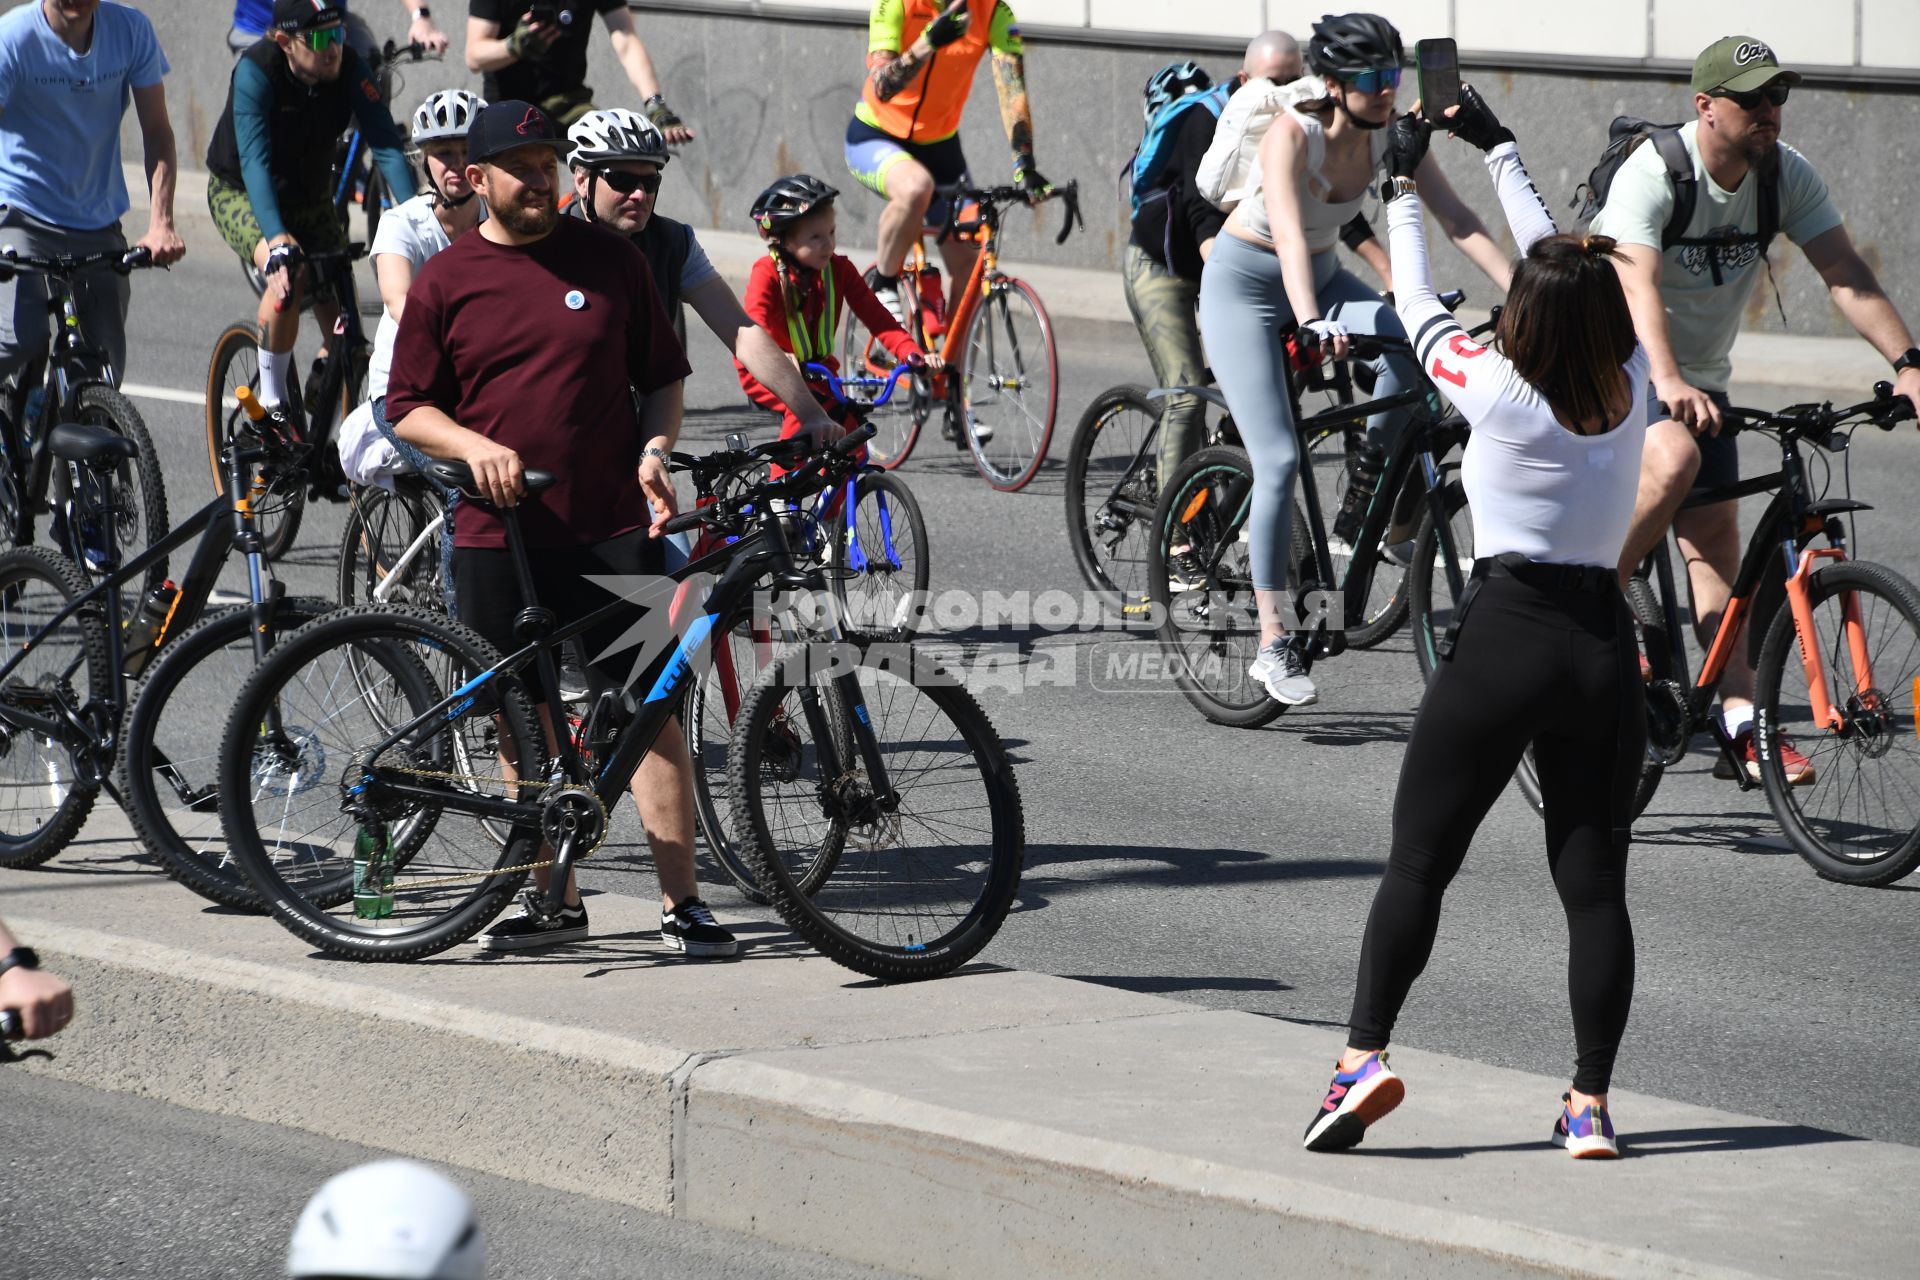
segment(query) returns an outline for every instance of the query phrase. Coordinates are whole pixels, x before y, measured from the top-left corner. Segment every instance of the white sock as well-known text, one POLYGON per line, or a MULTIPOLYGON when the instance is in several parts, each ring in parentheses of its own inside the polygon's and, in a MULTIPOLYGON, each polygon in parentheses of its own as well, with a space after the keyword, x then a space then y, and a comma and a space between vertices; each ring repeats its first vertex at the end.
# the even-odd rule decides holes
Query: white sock
POLYGON ((1729 737, 1737 738, 1739 734, 1751 728, 1754 721, 1754 712, 1750 703, 1736 708, 1727 709, 1723 707, 1722 718, 1729 737))
POLYGON ((285 395, 286 375, 293 362, 293 353, 274 353, 261 346, 257 351, 259 374, 258 396, 261 402, 266 408, 277 408, 283 403, 285 395))

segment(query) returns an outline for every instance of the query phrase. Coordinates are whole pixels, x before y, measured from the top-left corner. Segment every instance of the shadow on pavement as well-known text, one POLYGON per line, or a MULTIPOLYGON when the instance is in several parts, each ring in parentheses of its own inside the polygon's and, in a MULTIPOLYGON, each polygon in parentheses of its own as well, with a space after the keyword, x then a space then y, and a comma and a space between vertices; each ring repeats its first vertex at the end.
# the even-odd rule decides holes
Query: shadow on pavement
MULTIPOLYGON (((1620 1140, 1622 1158, 1632 1158, 1663 1155, 1755 1151, 1843 1142, 1865 1141, 1858 1137, 1801 1125, 1753 1124, 1623 1133, 1620 1140)), ((1537 1142, 1429 1147, 1372 1147, 1355 1149, 1351 1154, 1396 1159, 1459 1159, 1472 1155, 1552 1149, 1545 1138, 1537 1142)))
POLYGON ((1060 976, 1068 980, 1086 982, 1144 994, 1167 994, 1196 991, 1240 991, 1283 992, 1295 990, 1292 985, 1269 978, 1222 976, 1207 977, 1065 974, 1060 976))
POLYGON ((1087 888, 1138 885, 1158 887, 1273 883, 1305 880, 1378 877, 1385 869, 1384 861, 1368 859, 1282 858, 1265 851, 1098 845, 1028 845, 1025 873, 1014 910, 1029 911, 1048 905, 1053 896, 1087 888), (1124 863, 1133 865, 1093 871, 1083 876, 1035 874, 1076 862, 1124 863))

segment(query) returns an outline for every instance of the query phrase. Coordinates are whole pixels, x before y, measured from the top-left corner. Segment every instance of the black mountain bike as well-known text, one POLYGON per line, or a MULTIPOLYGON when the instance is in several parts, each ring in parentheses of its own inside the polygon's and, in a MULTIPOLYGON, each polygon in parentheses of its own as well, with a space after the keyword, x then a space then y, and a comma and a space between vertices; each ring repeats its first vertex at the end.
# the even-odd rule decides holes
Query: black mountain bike
MULTIPOLYGON (((90 587, 69 560, 37 547, 0 553, 0 831, 0 867, 31 867, 49 860, 74 838, 103 788, 120 803, 147 847, 173 876, 214 902, 258 908, 249 887, 232 866, 217 825, 212 748, 231 692, 281 635, 329 610, 328 601, 289 598, 264 573, 255 523, 240 476, 270 474, 285 452, 269 420, 244 432, 231 460, 236 499, 217 499, 122 566, 113 521, 102 521, 102 578, 90 587), (197 535, 200 540, 181 585, 150 590, 133 616, 122 614, 120 593, 197 535), (250 604, 207 612, 219 571, 236 547, 249 561, 250 604)), ((88 475, 78 509, 89 518, 114 507, 117 471, 137 451, 133 442, 97 424, 61 423, 45 442, 54 456, 88 475)))
MULTIPOLYGON (((789 540, 787 505, 852 477, 866 427, 814 454, 803 440, 763 445, 729 464, 771 459, 793 471, 672 519, 667 531, 707 526, 725 540, 668 578, 639 581, 599 611, 563 626, 538 606, 520 614, 524 646, 504 658, 475 633, 441 615, 408 608, 353 608, 305 629, 278 647, 240 690, 222 743, 222 815, 243 867, 286 928, 325 952, 362 960, 405 960, 436 953, 475 934, 503 909, 530 870, 549 869, 548 889, 527 895, 535 913, 558 911, 569 869, 596 849, 642 755, 670 724, 711 645, 767 601, 758 592, 797 593, 825 610, 818 639, 777 656, 742 705, 729 760, 734 834, 755 862, 756 878, 790 926, 835 961, 885 981, 939 976, 970 960, 995 934, 1016 894, 1025 844, 1020 796, 1004 748, 972 697, 911 644, 848 642, 821 574, 798 558, 789 540), (578 736, 559 733, 552 759, 533 699, 558 707, 557 653, 573 637, 635 608, 645 607, 628 693, 601 693, 578 736), (670 618, 679 583, 719 574, 701 606, 670 618)), ((525 598, 536 599, 517 522, 507 511, 505 534, 525 598)), ((435 474, 471 494, 471 476, 461 464, 435 463, 435 474)), ((552 483, 552 475, 526 473, 530 492, 552 483)))
MULTIPOLYGON (((45 513, 52 546, 79 567, 88 582, 97 582, 107 574, 109 523, 115 546, 144 549, 169 529, 162 472, 153 443, 138 410, 116 389, 117 375, 105 353, 86 343, 77 308, 75 281, 87 273, 109 269, 123 275, 152 265, 148 250, 139 248, 75 257, 32 257, 7 249, 0 253, 0 280, 21 272, 44 277, 57 336, 49 356, 30 365, 6 392, 0 427, 0 542, 23 548, 34 544, 38 519, 45 513), (110 474, 57 458, 47 443, 55 425, 64 421, 96 426, 131 442, 133 452, 110 468, 114 500, 102 502, 101 484, 110 474)), ((144 580, 128 582, 122 596, 122 607, 131 610, 143 590, 156 587, 165 579, 165 560, 153 563, 144 580)))
MULTIPOLYGON (((295 434, 296 451, 287 464, 276 468, 272 483, 255 508, 266 559, 277 560, 293 546, 308 500, 321 497, 340 498, 346 484, 332 443, 336 426, 361 402, 372 350, 360 318, 352 263, 366 256, 366 246, 354 243, 344 250, 298 255, 312 269, 314 289, 329 284, 339 305, 339 318, 327 342, 328 351, 313 403, 305 403, 297 387, 290 387, 286 409, 295 434)), ((258 324, 251 318, 230 323, 217 338, 208 370, 206 444, 215 494, 227 493, 226 457, 244 415, 235 394, 241 386, 258 393, 258 324)))

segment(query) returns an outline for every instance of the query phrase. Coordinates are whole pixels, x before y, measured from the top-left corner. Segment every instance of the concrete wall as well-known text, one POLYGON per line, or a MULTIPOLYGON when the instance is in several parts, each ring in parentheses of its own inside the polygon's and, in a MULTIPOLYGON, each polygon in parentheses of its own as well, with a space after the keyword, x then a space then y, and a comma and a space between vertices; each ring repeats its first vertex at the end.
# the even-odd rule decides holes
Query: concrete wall
MULTIPOLYGON (((858 261, 869 256, 879 202, 856 187, 842 161, 842 140, 863 68, 864 33, 839 0, 817 0, 818 16, 799 14, 795 0, 785 0, 780 16, 636 10, 635 16, 676 108, 698 129, 701 138, 669 167, 661 208, 698 226, 746 231, 746 210, 757 191, 775 176, 805 169, 843 186, 841 244, 858 261)), ((1117 23, 1130 11, 1142 22, 1169 11, 1167 0, 1022 0, 1023 21, 1032 12, 1028 67, 1041 168, 1054 180, 1080 179, 1088 230, 1058 250, 1050 244, 1056 211, 1012 217, 1009 257, 1091 268, 1114 269, 1127 234, 1117 176, 1140 135, 1139 86, 1157 65, 1187 55, 1224 74, 1236 60, 1218 51, 1218 36, 1148 50, 1044 39, 1038 15, 1117 23)), ((1785 111, 1786 139, 1809 155, 1831 186, 1860 249, 1910 318, 1920 322, 1920 227, 1907 210, 1907 193, 1920 158, 1920 94, 1905 88, 1802 87, 1785 111)), ((1683 76, 1638 71, 1632 76, 1505 70, 1473 75, 1470 53, 1467 72, 1516 131, 1541 191, 1561 214, 1603 143, 1607 122, 1618 113, 1677 120, 1690 109, 1683 76)), ((222 104, 231 61, 222 41, 230 9, 215 0, 145 0, 174 64, 168 93, 185 164, 197 168, 222 104)), ((1803 256, 1783 241, 1773 255, 1791 333, 1849 333, 1803 256)), ((978 181, 1004 181, 1011 163, 984 63, 962 136, 978 181)), ((1462 194, 1501 236, 1497 206, 1475 152, 1441 139, 1435 148, 1462 194)), ((1263 0, 1212 0, 1183 8, 1244 29, 1320 7, 1263 0)), ((400 115, 434 87, 477 83, 458 60, 464 31, 455 29, 455 50, 448 64, 407 69, 400 115)), ((1754 26, 1773 39, 1784 29, 1812 33, 1845 19, 1899 24, 1871 0, 1824 9, 1821 24, 1779 16, 1754 26)), ((605 40, 596 41, 589 78, 603 104, 637 104, 605 40)), ((1381 5, 1417 36, 1419 14, 1449 12, 1466 23, 1491 0, 1400 0, 1381 5)), ((1467 289, 1473 306, 1496 301, 1491 286, 1448 247, 1435 256, 1438 279, 1467 289)), ((400 5, 382 0, 357 0, 383 34, 399 34, 400 5)), ((1748 317, 1755 328, 1779 330, 1782 322, 1763 283, 1748 317)), ((1920 32, 1882 40, 1889 58, 1920 43, 1920 32)), ((1798 52, 1791 40, 1779 40, 1780 56, 1791 66, 1798 52)), ((1654 0, 1652 31, 1659 32, 1667 0, 1654 0)), ((138 158, 138 136, 128 129, 128 159, 138 158)))

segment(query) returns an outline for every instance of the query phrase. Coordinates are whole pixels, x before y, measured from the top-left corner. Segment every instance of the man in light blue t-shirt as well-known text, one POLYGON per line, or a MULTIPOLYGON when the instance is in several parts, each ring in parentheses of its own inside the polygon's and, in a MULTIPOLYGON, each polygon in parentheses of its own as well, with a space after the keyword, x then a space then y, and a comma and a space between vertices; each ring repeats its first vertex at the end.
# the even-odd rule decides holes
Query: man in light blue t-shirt
MULTIPOLYGON (((169 68, 150 21, 135 9, 99 0, 34 0, 0 16, 0 241, 30 255, 85 255, 128 248, 119 224, 130 203, 121 165, 120 121, 130 101, 141 126, 150 194, 149 226, 137 244, 149 248, 157 265, 168 265, 185 252, 172 218, 176 154, 161 81, 169 68)), ((47 348, 49 325, 44 281, 23 275, 0 287, 0 378, 11 374, 47 348)), ((103 270, 83 277, 77 292, 85 336, 109 355, 116 380, 125 372, 125 318, 131 293, 126 277, 103 270)))
MULTIPOLYGON (((1662 248, 1678 194, 1655 144, 1641 144, 1618 169, 1592 230, 1617 240, 1623 259, 1619 268, 1638 336, 1650 356, 1650 412, 1634 521, 1621 560, 1623 579, 1650 552, 1671 524, 1688 563, 1695 624, 1703 647, 1710 644, 1728 603, 1744 550, 1733 500, 1681 511, 1678 506, 1695 484, 1718 488, 1738 481, 1736 441, 1719 435, 1732 369, 1730 353, 1745 308, 1767 267, 1767 247, 1759 238, 1762 198, 1776 201, 1777 230, 1802 250, 1827 285, 1835 307, 1893 365, 1896 390, 1920 407, 1920 350, 1874 273, 1857 252, 1823 181, 1802 154, 1779 141, 1783 105, 1801 77, 1780 67, 1770 46, 1750 36, 1728 36, 1709 46, 1696 60, 1691 83, 1697 119, 1678 131, 1694 170, 1695 208, 1677 243, 1662 248)), ((1724 720, 1752 778, 1761 777, 1752 735, 1754 674, 1749 645, 1733 653, 1720 688, 1724 720)), ((1793 786, 1815 782, 1812 764, 1788 745, 1781 753, 1793 786)), ((1720 763, 1715 775, 1732 779, 1720 763)))

